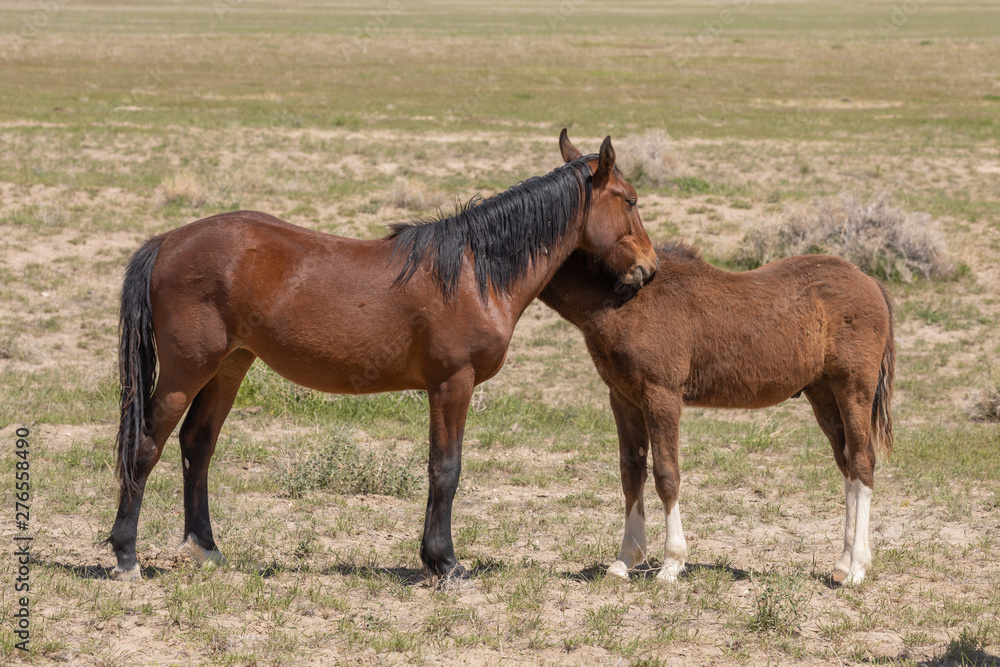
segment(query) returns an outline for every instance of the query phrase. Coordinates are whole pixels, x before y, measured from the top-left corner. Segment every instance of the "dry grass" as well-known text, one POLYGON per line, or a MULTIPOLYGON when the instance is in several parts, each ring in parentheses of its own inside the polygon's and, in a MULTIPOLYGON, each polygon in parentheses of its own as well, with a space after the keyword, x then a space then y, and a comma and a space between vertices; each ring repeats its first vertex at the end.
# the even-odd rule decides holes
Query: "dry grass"
POLYGON ((992 371, 988 380, 984 382, 982 387, 973 394, 967 409, 969 416, 973 421, 990 422, 1000 422, 1000 373, 992 371))
POLYGON ((677 172, 677 161, 670 149, 670 138, 663 129, 654 129, 639 135, 629 135, 616 143, 616 156, 618 166, 635 187, 660 187, 666 185, 677 172))
POLYGON ((892 205, 886 195, 881 195, 866 204, 851 195, 843 195, 839 197, 815 199, 811 205, 791 212, 783 222, 748 231, 734 257, 736 264, 753 268, 785 256, 815 253, 827 253, 844 257, 867 273, 890 281, 911 282, 916 278, 943 279, 954 276, 955 264, 949 255, 944 236, 929 215, 922 213, 908 213, 892 205))
POLYGON ((416 212, 437 209, 444 205, 447 201, 446 195, 439 190, 429 189, 420 181, 412 180, 404 176, 398 176, 394 181, 391 187, 382 197, 382 204, 407 211, 416 212))
POLYGON ((173 174, 164 179, 157 190, 161 206, 182 205, 196 207, 204 205, 208 200, 208 191, 202 178, 190 170, 184 170, 173 174))
MULTIPOLYGON (((32 654, 16 651, 9 622, 0 634, 0 664, 500 664, 945 664, 997 662, 1000 579, 996 425, 969 422, 965 404, 998 350, 1000 218, 996 186, 996 102, 982 97, 1000 46, 980 35, 991 6, 924 2, 895 39, 879 39, 875 27, 892 16, 886 4, 763 3, 740 15, 703 53, 674 68, 671 59, 718 11, 697 3, 580 3, 551 28, 537 4, 504 6, 510 31, 498 32, 494 6, 408 2, 371 41, 354 40, 372 16, 353 7, 227 2, 221 17, 201 2, 137 3, 124 13, 67 3, 45 33, 4 52, 0 178, 0 421, 0 441, 14 443, 14 427, 24 421, 32 430, 32 654), (901 447, 878 473, 871 528, 876 561, 869 581, 857 588, 829 589, 826 580, 843 536, 843 486, 825 439, 802 399, 767 414, 690 409, 682 422, 682 507, 692 567, 674 586, 663 586, 643 567, 627 583, 603 575, 620 547, 623 513, 614 426, 602 385, 577 331, 536 302, 521 317, 503 370, 478 396, 469 420, 453 523, 456 550, 474 577, 447 591, 422 578, 419 552, 426 486, 427 397, 409 394, 330 398, 279 382, 271 371, 253 368, 223 429, 210 476, 210 504, 217 542, 231 563, 210 571, 179 561, 173 550, 182 537, 182 459, 174 437, 149 482, 139 529, 144 581, 131 585, 106 580, 114 555, 94 546, 114 521, 113 441, 118 387, 113 373, 121 269, 140 240, 218 211, 249 207, 344 236, 383 234, 382 224, 433 211, 435 187, 462 197, 495 192, 560 163, 555 138, 565 123, 580 148, 591 152, 608 133, 640 190, 642 216, 654 238, 685 237, 712 255, 788 205, 837 192, 905 192, 907 209, 928 211, 947 233, 950 250, 975 271, 976 280, 893 286, 899 314, 896 419, 901 447), (353 449, 324 448, 341 427, 351 428, 353 449), (385 493, 408 473, 417 478, 415 495, 385 493), (842 45, 841 17, 863 32, 842 45), (79 81, 97 85, 83 98, 79 81), (109 38, 94 49, 94 30, 109 38)), ((651 564, 662 558, 664 518, 651 481, 645 493, 651 564)), ((0 560, 0 615, 11 618, 16 560, 0 560)), ((12 490, 15 458, 0 456, 0 474, 12 490)), ((16 5, 1 12, 13 26, 25 15, 16 5)))

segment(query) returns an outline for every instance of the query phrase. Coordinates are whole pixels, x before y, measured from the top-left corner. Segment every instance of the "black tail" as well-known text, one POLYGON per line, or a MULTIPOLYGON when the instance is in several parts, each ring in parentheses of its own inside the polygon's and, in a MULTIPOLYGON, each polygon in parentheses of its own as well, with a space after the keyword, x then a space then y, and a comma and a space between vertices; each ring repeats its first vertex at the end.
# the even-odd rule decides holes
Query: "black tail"
POLYGON ((129 501, 138 489, 136 481, 136 463, 141 440, 147 434, 145 414, 146 405, 152 395, 157 371, 153 318, 150 294, 151 275, 163 237, 154 237, 146 242, 130 259, 124 278, 121 297, 119 331, 119 369, 121 389, 121 415, 117 443, 118 456, 117 473, 122 489, 129 501))

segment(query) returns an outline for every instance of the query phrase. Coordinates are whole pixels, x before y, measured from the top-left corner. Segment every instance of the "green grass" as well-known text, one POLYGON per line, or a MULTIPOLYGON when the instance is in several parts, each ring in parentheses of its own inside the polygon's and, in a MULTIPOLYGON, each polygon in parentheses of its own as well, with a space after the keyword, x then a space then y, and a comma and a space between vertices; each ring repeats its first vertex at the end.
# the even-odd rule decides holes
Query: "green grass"
POLYGON ((384 454, 361 454, 348 434, 334 433, 315 455, 295 464, 292 469, 279 476, 278 482, 290 497, 301 497, 305 492, 320 489, 328 489, 339 494, 378 494, 406 498, 413 496, 417 483, 417 478, 413 472, 413 462, 397 462, 390 459, 384 454))
MULTIPOLYGON (((284 3, 65 4, 29 41, 17 36, 34 5, 0 9, 0 178, 0 437, 22 423, 32 429, 34 653, 18 655, 8 630, 0 631, 0 662, 206 662, 211 664, 500 662, 662 664, 799 662, 990 663, 1000 645, 997 525, 1000 455, 995 424, 969 422, 964 403, 1000 350, 994 336, 1000 305, 991 294, 1000 227, 993 161, 997 146, 995 71, 1000 45, 990 31, 1000 10, 992 3, 921 3, 898 30, 884 31, 893 4, 752 3, 710 41, 702 34, 727 3, 481 3, 404 3, 370 39, 357 38, 381 8, 284 3), (332 234, 372 238, 393 221, 425 216, 549 170, 559 162, 554 138, 565 125, 581 148, 593 151, 601 138, 664 132, 675 169, 661 186, 639 188, 643 219, 659 239, 675 235, 697 244, 717 264, 742 231, 820 196, 888 194, 907 211, 927 211, 941 227, 959 266, 954 280, 893 285, 897 316, 896 449, 875 475, 872 576, 858 589, 827 588, 842 536, 843 480, 804 398, 754 413, 688 409, 681 423, 681 506, 692 566, 673 587, 654 579, 663 554, 664 518, 651 474, 644 491, 649 557, 627 583, 604 574, 620 547, 623 516, 616 437, 606 395, 575 329, 535 304, 524 316, 502 374, 476 391, 468 423, 452 525, 457 555, 474 575, 463 587, 424 581, 419 561, 429 414, 425 392, 333 397, 292 385, 259 363, 250 370, 220 437, 208 482, 213 531, 229 565, 205 571, 174 556, 183 528, 181 455, 172 437, 147 486, 138 541, 146 582, 128 587, 105 579, 112 555, 92 544, 106 535, 116 511, 112 442, 119 408, 115 364, 118 288, 125 261, 143 238, 224 210, 253 207, 332 234)), ((0 586, 3 615, 13 606, 11 586, 0 586)), ((14 461, 0 456, 0 477, 13 479, 14 461)), ((12 560, 0 561, 0 580, 13 581, 12 560)))

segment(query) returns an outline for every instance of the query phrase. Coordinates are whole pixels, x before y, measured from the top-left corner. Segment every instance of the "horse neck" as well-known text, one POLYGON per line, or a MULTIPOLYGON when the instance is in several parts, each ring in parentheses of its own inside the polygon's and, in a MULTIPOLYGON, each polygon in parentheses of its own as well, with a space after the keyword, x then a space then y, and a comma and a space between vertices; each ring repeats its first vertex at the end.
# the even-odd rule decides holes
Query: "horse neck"
POLYGON ((591 261, 582 251, 571 254, 563 264, 558 267, 538 298, 562 317, 584 331, 590 330, 595 316, 619 305, 629 298, 635 289, 624 285, 619 285, 597 267, 591 265, 591 261))
POLYGON ((578 247, 582 234, 583 217, 586 213, 577 214, 562 237, 544 251, 538 254, 530 268, 509 295, 500 298, 504 301, 514 315, 518 317, 549 283, 563 264, 578 247))

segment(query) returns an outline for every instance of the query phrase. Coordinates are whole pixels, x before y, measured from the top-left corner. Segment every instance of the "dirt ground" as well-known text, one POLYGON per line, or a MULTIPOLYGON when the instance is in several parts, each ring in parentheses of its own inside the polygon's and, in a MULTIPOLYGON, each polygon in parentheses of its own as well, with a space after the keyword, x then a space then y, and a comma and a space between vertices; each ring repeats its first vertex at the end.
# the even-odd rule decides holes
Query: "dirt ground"
MULTIPOLYGON (((709 19, 702 4, 510 4, 501 13, 502 35, 481 17, 492 6, 428 3, 393 14, 383 39, 365 42, 366 8, 182 3, 137 5, 128 15, 64 3, 38 40, 0 34, 0 98, 0 476, 13 492, 18 428, 30 430, 31 652, 18 651, 10 620, 18 606, 15 559, 0 560, 0 663, 42 665, 596 664, 642 666, 704 664, 1000 664, 1000 426, 970 418, 972 401, 997 389, 1000 304, 1000 144, 993 115, 1000 84, 990 66, 997 47, 976 19, 976 3, 934 3, 907 15, 907 39, 878 41, 875 29, 893 4, 758 3, 682 69, 672 57, 709 19), (618 553, 624 521, 614 425, 603 386, 577 331, 537 301, 521 317, 503 371, 476 391, 471 411, 453 525, 456 552, 472 577, 443 585, 426 577, 418 557, 426 487, 427 399, 417 392, 377 397, 325 397, 290 385, 257 363, 222 431, 209 480, 214 537, 228 563, 205 569, 176 552, 183 525, 181 462, 175 433, 149 483, 138 532, 142 582, 112 582, 113 553, 103 544, 117 511, 113 442, 118 423, 117 320, 122 271, 129 256, 147 237, 227 209, 254 208, 323 232, 370 239, 392 222, 437 215, 477 195, 487 196, 560 164, 556 138, 564 122, 579 148, 594 151, 611 132, 622 164, 656 144, 637 184, 642 221, 656 243, 681 238, 722 268, 733 269, 748 232, 770 229, 820 202, 847 195, 867 203, 882 196, 941 236, 955 271, 946 278, 890 283, 896 314, 895 452, 877 472, 871 531, 875 563, 862 586, 836 587, 829 576, 841 549, 844 515, 843 482, 804 398, 759 411, 687 409, 681 432, 681 510, 689 551, 687 572, 673 585, 657 582, 666 521, 651 481, 644 492, 650 553, 627 582, 604 574, 618 553), (345 453, 326 488, 304 485, 332 444, 345 453), (842 12, 858 27, 842 35, 828 27, 842 12), (526 15, 538 20, 525 38, 518 31, 526 15), (276 24, 299 38, 271 39, 276 24)), ((12 501, 1 539, 18 535, 12 501)), ((20 20, 26 8, 0 2, 2 16, 20 20)))

